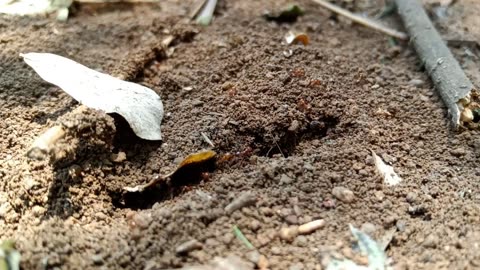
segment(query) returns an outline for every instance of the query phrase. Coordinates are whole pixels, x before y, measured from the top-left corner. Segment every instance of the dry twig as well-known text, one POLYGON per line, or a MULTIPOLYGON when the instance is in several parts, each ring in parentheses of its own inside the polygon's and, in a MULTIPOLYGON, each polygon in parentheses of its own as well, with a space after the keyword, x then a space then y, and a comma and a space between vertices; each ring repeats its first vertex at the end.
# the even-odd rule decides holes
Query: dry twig
POLYGON ((431 22, 421 4, 418 0, 395 0, 397 6, 397 10, 404 23, 404 24, 410 35, 412 44, 426 69, 442 99, 448 108, 452 123, 456 127, 460 126, 460 121, 467 123, 473 121, 473 116, 472 112, 479 104, 471 100, 475 98, 476 92, 474 86, 467 77, 431 22))
POLYGON ((331 11, 338 14, 343 16, 357 23, 388 35, 399 39, 404 40, 408 39, 408 36, 404 33, 390 28, 370 19, 363 17, 354 14, 349 11, 339 7, 324 0, 313 0, 314 2, 331 11))

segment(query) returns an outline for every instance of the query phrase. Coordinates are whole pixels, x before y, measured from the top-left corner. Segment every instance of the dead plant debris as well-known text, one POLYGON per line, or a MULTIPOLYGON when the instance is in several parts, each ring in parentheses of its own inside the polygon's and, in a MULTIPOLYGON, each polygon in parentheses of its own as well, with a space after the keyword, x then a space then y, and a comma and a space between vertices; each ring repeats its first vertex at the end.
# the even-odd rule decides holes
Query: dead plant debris
POLYGON ((124 190, 131 192, 141 192, 148 188, 155 186, 156 184, 174 176, 178 172, 192 165, 201 165, 212 160, 216 157, 216 152, 209 150, 201 151, 197 153, 189 155, 179 164, 175 170, 169 173, 162 176, 157 176, 152 180, 146 184, 133 187, 124 187, 124 190))

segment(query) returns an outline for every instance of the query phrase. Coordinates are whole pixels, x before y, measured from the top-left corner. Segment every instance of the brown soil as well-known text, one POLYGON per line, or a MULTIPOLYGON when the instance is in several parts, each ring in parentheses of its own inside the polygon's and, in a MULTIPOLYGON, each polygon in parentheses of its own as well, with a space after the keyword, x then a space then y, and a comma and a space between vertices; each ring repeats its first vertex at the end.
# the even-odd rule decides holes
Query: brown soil
MULTIPOLYGON (((191 3, 171 0, 160 4, 110 5, 79 5, 67 23, 55 22, 54 17, 20 18, 0 16, 0 137, 0 240, 15 239, 22 258, 22 269, 161 269, 206 264, 214 258, 234 254, 246 260, 253 260, 248 248, 234 236, 232 227, 236 225, 268 261, 271 269, 322 269, 330 256, 348 256, 352 253, 348 223, 363 229, 377 239, 396 229, 387 251, 396 269, 472 269, 480 267, 480 215, 479 178, 480 137, 478 131, 455 132, 449 129, 445 110, 412 50, 405 44, 392 47, 386 37, 337 17, 307 0, 299 2, 307 14, 291 25, 265 21, 261 16, 263 10, 283 7, 288 1, 220 1, 216 18, 211 26, 203 28, 184 22, 191 3), (163 143, 138 140, 118 116, 113 119, 98 112, 90 112, 81 119, 72 119, 69 113, 79 105, 59 89, 41 80, 19 57, 19 53, 32 51, 57 53, 99 70, 149 86, 162 96, 166 113, 162 127, 163 143), (201 137, 202 131, 212 140, 219 155, 232 154, 233 159, 220 164, 206 177, 188 176, 138 196, 125 196, 121 188, 145 183, 157 175, 169 172, 187 155, 209 147, 201 137), (52 161, 30 161, 24 155, 36 136, 57 122, 85 123, 77 136, 68 136, 62 143, 79 145, 68 155, 52 161), (388 188, 376 174, 370 150, 374 151, 393 166, 404 181, 397 186, 388 188), (326 221, 325 227, 311 234, 298 236, 291 242, 278 238, 279 229, 320 218, 326 221), (283 36, 291 29, 306 31, 312 42, 307 46, 282 44, 283 36), (246 192, 257 199, 253 204, 232 212, 223 209, 246 192), (343 202, 332 195, 333 187, 346 187, 355 193, 353 202, 343 202), (204 247, 179 256, 175 249, 193 238, 204 247), (175 33, 174 52, 167 58, 160 45, 162 38, 175 33), (126 160, 111 160, 111 154, 126 153, 126 160)), ((443 35, 457 39, 452 49, 475 83, 479 82, 477 46, 463 40, 478 40, 480 29, 476 23, 480 6, 475 0, 456 1, 450 9, 449 17, 436 21, 443 35)), ((345 0, 344 6, 359 11, 379 12, 381 2, 364 1, 354 4, 345 0)))

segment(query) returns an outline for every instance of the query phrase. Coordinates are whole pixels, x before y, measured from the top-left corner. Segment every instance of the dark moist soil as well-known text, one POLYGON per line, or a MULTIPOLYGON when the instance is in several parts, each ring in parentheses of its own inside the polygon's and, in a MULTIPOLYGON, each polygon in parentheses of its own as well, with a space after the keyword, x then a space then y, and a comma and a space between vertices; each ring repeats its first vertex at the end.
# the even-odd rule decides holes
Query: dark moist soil
MULTIPOLYGON (((456 132, 449 129, 445 109, 408 44, 391 45, 388 38, 335 16, 309 1, 298 2, 308 12, 295 23, 281 25, 262 19, 262 11, 282 8, 289 1, 220 1, 216 18, 211 26, 203 28, 184 22, 192 4, 187 1, 163 1, 159 4, 111 5, 78 5, 67 23, 55 22, 54 17, 20 18, 0 16, 0 176, 0 240, 14 239, 22 255, 22 269, 163 269, 206 264, 216 257, 236 256, 248 262, 246 269, 253 269, 256 258, 243 242, 235 238, 232 227, 236 225, 269 263, 269 269, 325 269, 329 256, 352 257, 350 224, 362 229, 380 241, 389 231, 394 233, 387 252, 395 269, 472 269, 480 267, 480 168, 480 138, 477 130, 456 132), (59 89, 43 81, 18 56, 26 52, 49 52, 63 55, 95 69, 151 87, 162 97, 166 112, 162 127, 164 142, 150 142, 137 139, 122 119, 91 111, 80 117, 70 112, 79 105, 59 89), (211 139, 220 158, 216 168, 208 174, 190 174, 138 196, 125 196, 121 188, 145 183, 157 175, 169 172, 187 155, 209 147, 202 137, 201 131, 211 139), (66 123, 76 130, 60 143, 66 150, 50 161, 29 161, 25 154, 36 136, 57 123, 66 123), (399 185, 388 188, 376 174, 370 150, 374 151, 395 168, 403 180, 399 185), (285 241, 278 236, 281 228, 302 224, 315 219, 324 219, 326 223, 320 230, 285 241), (283 36, 291 29, 306 32, 310 38, 309 46, 283 44, 283 36), (331 193, 334 187, 344 187, 356 194, 353 201, 341 201, 331 193), (242 196, 250 196, 249 205, 236 211, 226 211, 225 207, 242 196), (203 248, 176 254, 180 244, 196 239, 203 248), (169 33, 177 37, 168 53, 162 50, 161 42, 169 33)), ((435 19, 443 35, 457 40, 451 48, 476 84, 480 78, 476 42, 480 34, 477 21, 480 8, 478 2, 464 0, 451 6, 447 17, 435 19)), ((336 2, 357 12, 373 14, 381 9, 381 1, 336 2)), ((431 11, 438 7, 435 1, 426 1, 431 11)))

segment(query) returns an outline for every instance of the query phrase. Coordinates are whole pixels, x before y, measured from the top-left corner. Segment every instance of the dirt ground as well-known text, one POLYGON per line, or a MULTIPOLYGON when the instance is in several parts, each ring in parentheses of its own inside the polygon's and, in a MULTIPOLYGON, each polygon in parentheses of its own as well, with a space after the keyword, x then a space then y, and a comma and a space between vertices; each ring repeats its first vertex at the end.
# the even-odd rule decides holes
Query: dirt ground
MULTIPOLYGON (((269 23, 261 16, 264 11, 280 9, 291 1, 220 1, 215 19, 209 27, 201 27, 185 22, 191 2, 170 0, 155 4, 77 5, 67 23, 56 22, 54 16, 30 18, 0 16, 0 240, 14 239, 21 254, 23 269, 167 269, 206 264, 216 257, 237 256, 248 263, 245 269, 254 269, 258 256, 234 236, 232 227, 237 226, 269 263, 269 269, 325 269, 329 257, 352 257, 352 239, 348 225, 352 224, 379 240, 393 231, 393 238, 386 252, 394 269, 480 269, 480 169, 478 165, 480 150, 479 132, 470 130, 456 132, 449 129, 446 111, 414 53, 406 44, 393 45, 387 37, 335 16, 309 0, 298 1, 307 13, 292 24, 269 23), (150 142, 137 139, 120 119, 92 112, 79 121, 89 122, 77 138, 67 137, 62 143, 76 145, 70 154, 54 162, 28 160, 25 153, 37 135, 60 121, 73 121, 68 114, 79 105, 60 89, 43 81, 18 55, 27 52, 49 52, 66 56, 92 68, 148 86, 161 96, 166 112, 162 126, 163 142, 150 142), (233 158, 218 165, 208 174, 186 176, 170 185, 164 184, 141 196, 126 196, 121 188, 145 183, 157 175, 169 172, 187 155, 210 147, 202 137, 201 131, 211 139, 219 156, 229 153, 233 158), (395 168, 403 180, 399 185, 388 188, 376 174, 370 150, 374 151, 395 168), (281 239, 278 232, 283 228, 302 224, 315 219, 325 219, 325 227, 310 234, 297 236, 291 242, 281 239), (291 29, 306 32, 310 38, 310 45, 285 45, 282 38, 291 29), (331 192, 338 187, 348 188, 356 195, 353 201, 341 200, 331 192), (233 201, 247 195, 251 203, 233 212, 224 209, 233 201), (176 39, 168 56, 161 50, 160 41, 172 33, 176 39), (195 239, 201 245, 179 254, 180 245, 195 239), (111 157, 125 152, 126 160, 111 157)), ((443 17, 435 1, 425 1, 440 31, 474 83, 480 85, 478 53, 480 3, 473 0, 455 1, 443 17)), ((382 9, 382 1, 336 1, 352 11, 376 14, 382 9)), ((402 28, 394 16, 384 21, 397 28, 402 28)))

